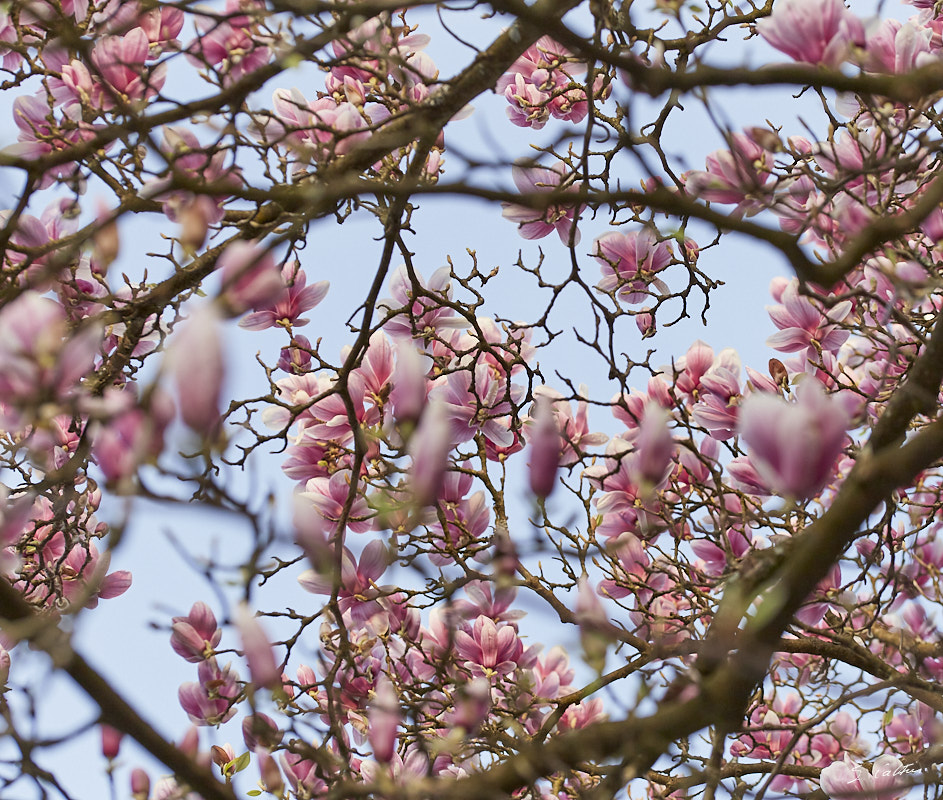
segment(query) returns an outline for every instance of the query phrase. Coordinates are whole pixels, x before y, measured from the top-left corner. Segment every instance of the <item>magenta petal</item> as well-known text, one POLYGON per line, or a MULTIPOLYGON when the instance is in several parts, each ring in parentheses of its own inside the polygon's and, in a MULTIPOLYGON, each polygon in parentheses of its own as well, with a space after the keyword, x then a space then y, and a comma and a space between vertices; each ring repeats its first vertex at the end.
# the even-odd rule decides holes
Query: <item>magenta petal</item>
POLYGON ((119 596, 126 592, 132 583, 132 575, 130 571, 124 570, 120 570, 107 575, 103 580, 98 594, 103 599, 111 599, 119 596))

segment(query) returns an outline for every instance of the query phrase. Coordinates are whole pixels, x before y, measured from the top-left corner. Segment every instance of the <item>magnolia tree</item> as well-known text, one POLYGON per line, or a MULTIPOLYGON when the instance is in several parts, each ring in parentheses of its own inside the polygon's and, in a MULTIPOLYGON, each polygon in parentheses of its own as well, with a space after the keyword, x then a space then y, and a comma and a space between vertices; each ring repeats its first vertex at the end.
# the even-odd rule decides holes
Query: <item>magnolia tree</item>
POLYGON ((943 14, 932 0, 894 9, 848 8, 839 0, 633 4, 632 0, 495 0, 454 6, 362 0, 228 0, 224 3, 20 0, 0 10, 1 79, 12 121, 0 158, 16 196, 3 217, 0 322, 2 714, 6 745, 0 792, 70 797, 77 772, 109 771, 114 795, 148 798, 569 798, 803 795, 894 800, 937 781, 943 673, 940 633, 943 422, 938 413, 943 367, 943 120, 943 14), (180 723, 176 745, 157 731, 144 697, 124 698, 69 638, 73 618, 127 591, 132 574, 108 566, 113 551, 149 558, 124 532, 140 506, 137 498, 244 518, 252 541, 237 582, 208 560, 206 598, 163 619, 164 652, 123 654, 122 670, 156 658, 189 661, 192 679, 156 698, 180 723), (784 273, 770 285, 768 353, 756 364, 697 340, 674 353, 649 350, 676 321, 703 316, 721 284, 712 270, 735 240, 753 240, 784 273), (47 761, 29 673, 32 648, 93 701, 103 751, 79 765, 47 761), (412 220, 445 197, 488 206, 494 233, 543 242, 508 244, 497 268, 480 266, 456 225, 454 261, 430 269, 412 220), (726 125, 725 86, 779 96, 782 119, 726 125), (317 258, 320 245, 351 219, 379 243, 339 265, 317 258), (343 350, 321 343, 318 319, 353 280, 363 287, 348 309, 343 350), (668 137, 678 130, 715 133, 720 148, 695 165, 674 154, 668 137), (240 494, 231 476, 275 459, 286 476, 240 494), (513 275, 524 320, 500 317, 497 274, 513 275), (465 146, 467 125, 486 125, 494 147, 487 158, 465 146), (241 363, 227 346, 238 327, 260 332, 241 363), (262 391, 237 397, 224 377, 252 373, 262 391), (156 227, 162 233, 155 253, 134 242, 156 227), (583 384, 589 364, 604 378, 583 384))

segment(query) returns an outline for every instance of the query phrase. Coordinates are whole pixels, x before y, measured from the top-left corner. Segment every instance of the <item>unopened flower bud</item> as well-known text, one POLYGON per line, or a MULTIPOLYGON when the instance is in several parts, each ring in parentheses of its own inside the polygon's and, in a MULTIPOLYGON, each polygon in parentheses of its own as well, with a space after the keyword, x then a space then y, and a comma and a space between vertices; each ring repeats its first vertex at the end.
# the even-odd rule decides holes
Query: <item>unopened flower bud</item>
POLYGON ((551 402, 543 397, 539 397, 535 404, 535 409, 532 416, 533 422, 530 440, 530 487, 534 494, 541 498, 547 497, 554 490, 562 451, 562 442, 551 402))
POLYGON ((130 786, 132 795, 135 800, 147 800, 150 792, 150 780, 148 775, 142 768, 135 768, 132 772, 130 778, 130 786))
POLYGON ((242 638, 244 654, 248 665, 252 682, 258 686, 274 689, 281 686, 281 671, 278 667, 273 649, 262 627, 255 616, 251 614, 246 606, 242 606, 237 614, 236 623, 242 638))
POLYGON ((116 758, 119 752, 120 744, 124 734, 120 731, 106 724, 101 724, 100 726, 103 756, 110 761, 116 758))

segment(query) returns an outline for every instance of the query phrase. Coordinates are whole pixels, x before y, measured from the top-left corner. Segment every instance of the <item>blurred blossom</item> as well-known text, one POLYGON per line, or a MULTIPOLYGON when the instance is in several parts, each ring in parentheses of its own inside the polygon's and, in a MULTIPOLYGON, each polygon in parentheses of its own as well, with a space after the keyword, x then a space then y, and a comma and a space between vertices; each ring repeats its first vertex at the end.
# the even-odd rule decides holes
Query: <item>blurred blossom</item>
POLYGON ((229 245, 219 256, 216 264, 222 283, 221 299, 230 313, 236 315, 243 313, 250 308, 265 307, 286 291, 286 285, 270 251, 250 242, 238 241, 229 245))
POLYGON ((750 459, 760 477, 775 491, 791 498, 806 499, 819 491, 832 474, 837 458, 845 446, 847 429, 853 420, 841 397, 827 395, 818 380, 807 378, 797 387, 795 402, 788 402, 777 396, 765 393, 754 393, 744 400, 739 413, 738 432, 750 449, 750 459))
POLYGON ((821 771, 820 782, 822 790, 834 800, 897 800, 907 794, 909 787, 900 785, 904 781, 899 777, 907 772, 900 759, 891 755, 883 755, 874 760, 870 773, 862 766, 853 762, 846 752, 843 760, 834 762, 821 771))
POLYGON ((225 369, 222 345, 219 329, 221 321, 215 305, 205 304, 192 313, 191 317, 184 322, 172 341, 168 355, 177 387, 182 419, 189 427, 208 438, 215 437, 219 430, 220 418, 219 408, 225 369))
POLYGON ((432 397, 426 405, 418 426, 409 443, 409 453, 412 459, 409 483, 415 505, 424 506, 433 501, 438 493, 443 481, 448 462, 448 454, 452 448, 452 444, 446 404, 438 397, 432 397))
POLYGON ((797 61, 836 67, 846 59, 853 45, 863 45, 865 41, 865 31, 862 22, 847 8, 842 0, 780 0, 774 6, 772 15, 758 22, 757 29, 761 36, 774 47, 797 61))
POLYGON ((538 498, 545 498, 551 494, 556 484, 556 477, 560 464, 563 444, 557 424, 551 401, 543 396, 538 396, 535 402, 530 431, 530 465, 529 477, 531 490, 538 498))
POLYGON ((102 753, 105 758, 109 760, 114 760, 118 755, 121 741, 124 735, 124 733, 106 724, 101 724, 100 727, 102 747, 102 753))
POLYGON ((368 739, 373 749, 374 756, 379 763, 390 763, 395 751, 398 726, 402 720, 402 716, 395 688, 389 678, 383 675, 377 683, 374 698, 368 707, 368 739))
POLYGON ((255 685, 276 690, 281 684, 281 675, 271 643, 257 618, 244 604, 239 610, 236 617, 236 625, 241 637, 244 654, 249 670, 251 680, 255 685))

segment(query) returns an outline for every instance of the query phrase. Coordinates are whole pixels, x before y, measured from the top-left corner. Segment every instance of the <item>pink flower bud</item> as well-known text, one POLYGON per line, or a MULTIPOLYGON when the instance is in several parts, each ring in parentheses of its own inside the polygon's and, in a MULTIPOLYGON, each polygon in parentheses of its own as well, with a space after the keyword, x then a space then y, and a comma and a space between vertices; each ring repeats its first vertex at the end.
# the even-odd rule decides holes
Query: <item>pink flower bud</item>
POLYGON ((257 712, 248 716, 243 720, 242 727, 243 736, 247 749, 254 751, 273 748, 281 741, 281 734, 275 722, 267 714, 257 712))
POLYGON ((142 768, 135 768, 132 772, 130 778, 130 786, 132 795, 135 800, 147 800, 150 792, 150 780, 148 775, 142 768))
POLYGON ((644 340, 655 335, 657 331, 655 319, 652 313, 648 309, 644 309, 635 315, 635 322, 644 340))
POLYGON ((199 309, 185 322, 172 343, 170 360, 178 391, 182 419, 189 427, 208 438, 216 437, 219 429, 220 417, 219 405, 225 369, 223 359, 222 344, 218 329, 220 320, 214 306, 206 305, 199 309))
POLYGON ((212 762, 221 769, 235 759, 235 753, 231 745, 227 744, 223 746, 213 745, 210 750, 212 762))
POLYGON ((267 753, 263 751, 258 754, 261 781, 266 791, 276 796, 281 796, 284 788, 284 783, 277 762, 267 753))
POLYGON ((408 449, 412 460, 410 485, 415 506, 424 506, 434 501, 444 478, 448 454, 452 446, 446 404, 434 395, 426 405, 417 429, 410 440, 408 449))
POLYGON ((293 338, 291 346, 281 349, 279 361, 277 363, 278 368, 292 375, 301 375, 309 372, 312 359, 311 352, 312 346, 310 342, 305 336, 298 335, 293 338))
POLYGON ((602 673, 605 666, 608 647, 617 631, 610 621, 596 593, 590 585, 585 573, 579 580, 576 604, 574 615, 580 630, 580 637, 586 662, 598 673, 602 673))
POLYGON ((97 220, 99 226, 93 238, 95 254, 102 266, 107 267, 117 258, 120 250, 120 239, 117 224, 106 204, 99 198, 97 220))
POLYGON ((428 391, 426 377, 429 368, 428 359, 420 354, 411 340, 398 340, 396 347, 396 363, 391 383, 390 402, 394 417, 399 424, 419 421, 426 400, 428 391))
POLYGON ((634 441, 636 450, 632 470, 634 479, 643 487, 655 487, 664 481, 670 469, 676 446, 667 424, 671 416, 655 402, 651 401, 645 407, 637 436, 634 441))
POLYGON ((376 760, 381 763, 388 763, 392 760, 395 750, 397 729, 401 721, 402 717, 395 688, 389 679, 384 674, 377 682, 374 698, 370 705, 368 713, 368 739, 373 749, 376 760))
POLYGON ((331 570, 334 562, 334 548, 330 543, 328 533, 325 529, 325 520, 312 503, 300 494, 296 492, 293 498, 295 541, 302 549, 316 572, 327 572, 331 570))
POLYGON ((177 219, 181 226, 180 232, 178 237, 186 252, 193 254, 200 249, 205 243, 210 221, 205 203, 196 202, 186 204, 177 214, 177 219))
POLYGON ((534 494, 541 498, 549 496, 555 487, 562 451, 562 440, 559 433, 555 415, 550 401, 542 396, 537 398, 532 416, 533 421, 530 439, 530 487, 534 494))
POLYGON ((102 753, 106 759, 111 760, 115 759, 119 753, 120 745, 124 733, 104 723, 100 725, 102 748, 102 753))
POLYGON ((255 616, 251 614, 246 606, 242 606, 237 614, 236 621, 242 640, 244 653, 249 669, 252 682, 258 686, 263 686, 270 689, 275 689, 281 686, 281 671, 278 667, 273 649, 262 627, 255 616))
POLYGON ((178 749, 186 755, 192 758, 198 754, 199 750, 199 730, 195 725, 191 725, 179 743, 178 749))
POLYGON ((492 706, 490 681, 484 677, 477 677, 461 686, 455 702, 455 717, 454 722, 470 732, 475 731, 487 718, 492 706))

